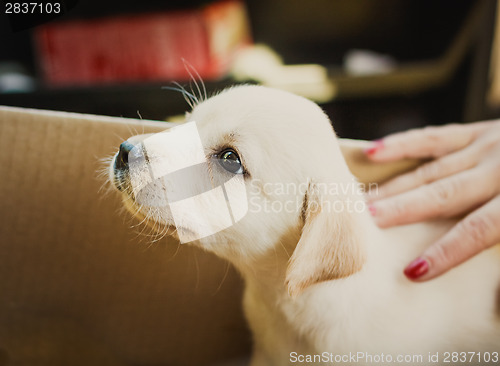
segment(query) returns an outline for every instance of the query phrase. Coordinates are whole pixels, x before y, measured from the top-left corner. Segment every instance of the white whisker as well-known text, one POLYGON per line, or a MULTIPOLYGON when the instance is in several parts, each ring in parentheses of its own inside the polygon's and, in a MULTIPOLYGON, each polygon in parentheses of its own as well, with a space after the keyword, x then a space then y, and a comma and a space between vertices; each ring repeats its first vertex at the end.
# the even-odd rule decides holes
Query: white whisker
MULTIPOLYGON (((189 75, 191 80, 194 84, 198 93, 199 96, 198 103, 207 99, 207 93, 205 85, 200 75, 197 71, 188 61, 183 58, 182 60, 184 64, 185 68, 189 75), (198 81, 200 81, 200 83, 202 87, 200 88, 198 81)), ((194 91, 193 94, 195 94, 194 91)), ((191 86, 191 81, 190 84, 191 86)))
POLYGON ((183 95, 183 97, 192 110, 197 103, 198 105, 198 99, 193 94, 186 90, 183 86, 176 82, 172 83, 177 86, 176 87, 164 86, 161 88, 167 90, 171 90, 179 92, 183 95))

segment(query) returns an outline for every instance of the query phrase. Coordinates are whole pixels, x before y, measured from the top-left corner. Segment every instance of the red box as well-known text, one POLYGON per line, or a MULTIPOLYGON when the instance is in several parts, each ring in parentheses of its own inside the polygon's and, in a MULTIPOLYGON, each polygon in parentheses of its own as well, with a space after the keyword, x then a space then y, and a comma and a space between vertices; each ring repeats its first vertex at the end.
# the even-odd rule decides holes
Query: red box
POLYGON ((216 79, 225 75, 237 50, 250 42, 250 34, 244 5, 240 0, 218 1, 201 9, 114 17, 100 19, 53 23, 38 28, 35 34, 43 76, 47 84, 53 86, 84 85, 125 82, 183 80, 190 78, 186 65, 190 65, 205 79, 216 79))

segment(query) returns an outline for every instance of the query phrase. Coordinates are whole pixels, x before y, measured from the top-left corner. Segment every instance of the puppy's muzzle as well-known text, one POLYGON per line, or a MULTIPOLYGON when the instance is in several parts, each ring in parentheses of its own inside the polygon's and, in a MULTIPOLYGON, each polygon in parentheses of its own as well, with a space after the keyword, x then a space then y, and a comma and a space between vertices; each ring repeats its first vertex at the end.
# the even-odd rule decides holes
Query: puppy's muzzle
POLYGON ((128 160, 129 154, 135 146, 131 143, 125 140, 120 146, 119 151, 116 156, 114 162, 113 168, 114 178, 114 183, 116 187, 120 190, 124 189, 125 182, 129 167, 128 160))

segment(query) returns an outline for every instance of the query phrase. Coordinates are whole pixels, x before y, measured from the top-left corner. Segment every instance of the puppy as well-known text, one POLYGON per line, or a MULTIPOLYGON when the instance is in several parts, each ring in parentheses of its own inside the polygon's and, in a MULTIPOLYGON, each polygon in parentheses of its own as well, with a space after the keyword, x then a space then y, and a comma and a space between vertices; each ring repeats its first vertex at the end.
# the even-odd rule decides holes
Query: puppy
POLYGON ((413 284, 402 275, 402 267, 455 224, 451 219, 381 230, 375 225, 365 206, 362 188, 350 172, 342 156, 329 119, 316 104, 287 92, 256 86, 240 86, 228 89, 196 105, 187 118, 187 123, 156 135, 136 136, 122 144, 110 167, 110 178, 121 192, 125 206, 160 233, 176 236, 181 242, 189 242, 230 261, 245 278, 244 309, 254 337, 253 366, 286 365, 297 363, 344 364, 400 363, 407 364, 467 363, 500 362, 500 317, 497 293, 500 282, 500 256, 498 248, 488 250, 448 273, 427 283, 413 284))

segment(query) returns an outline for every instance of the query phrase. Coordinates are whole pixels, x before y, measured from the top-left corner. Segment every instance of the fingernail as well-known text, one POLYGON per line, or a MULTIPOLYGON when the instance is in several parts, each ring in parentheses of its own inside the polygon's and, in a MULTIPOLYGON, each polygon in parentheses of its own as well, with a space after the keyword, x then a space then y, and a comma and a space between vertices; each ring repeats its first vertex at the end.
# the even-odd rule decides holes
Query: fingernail
POLYGON ((428 272, 429 268, 429 264, 428 261, 422 258, 418 258, 413 261, 405 268, 404 273, 409 279, 414 280, 419 278, 428 272))
POLYGON ((370 203, 367 206, 369 211, 372 216, 375 216, 376 214, 376 209, 374 205, 370 203))
POLYGON ((373 155, 382 149, 384 146, 383 140, 379 139, 372 142, 372 146, 364 149, 363 151, 366 155, 370 156, 373 155))

